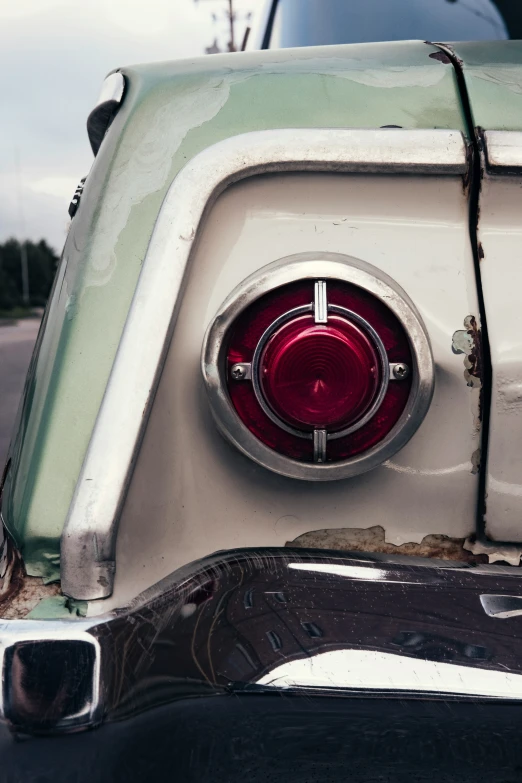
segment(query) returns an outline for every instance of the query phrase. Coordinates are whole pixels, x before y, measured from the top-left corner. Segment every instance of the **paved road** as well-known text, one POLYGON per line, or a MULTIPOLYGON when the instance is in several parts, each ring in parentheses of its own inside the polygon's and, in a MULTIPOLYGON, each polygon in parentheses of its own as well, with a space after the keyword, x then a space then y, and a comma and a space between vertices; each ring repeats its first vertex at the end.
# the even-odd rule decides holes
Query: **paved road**
POLYGON ((15 325, 0 326, 0 474, 2 472, 10 440, 12 427, 18 406, 20 396, 24 385, 25 377, 38 331, 40 321, 31 319, 18 321, 15 325))

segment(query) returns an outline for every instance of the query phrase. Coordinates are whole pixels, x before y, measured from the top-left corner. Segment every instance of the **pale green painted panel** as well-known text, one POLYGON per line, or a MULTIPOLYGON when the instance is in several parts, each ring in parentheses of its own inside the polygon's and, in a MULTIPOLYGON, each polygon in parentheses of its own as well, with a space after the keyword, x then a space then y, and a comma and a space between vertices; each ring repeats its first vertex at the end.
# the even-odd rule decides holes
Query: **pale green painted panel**
POLYGON ((474 126, 489 130, 505 130, 518 131, 522 130, 522 41, 494 41, 492 42, 462 43, 451 45, 457 55, 462 60, 466 85, 471 104, 474 126))

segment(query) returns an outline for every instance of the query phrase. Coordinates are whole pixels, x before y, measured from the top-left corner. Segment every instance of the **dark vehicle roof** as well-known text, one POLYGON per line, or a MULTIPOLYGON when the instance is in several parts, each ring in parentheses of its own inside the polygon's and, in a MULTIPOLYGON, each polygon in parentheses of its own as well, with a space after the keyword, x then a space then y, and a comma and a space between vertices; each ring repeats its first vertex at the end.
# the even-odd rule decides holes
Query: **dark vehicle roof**
POLYGON ((522 3, 518 0, 276 0, 271 27, 264 43, 270 48, 418 39, 434 41, 469 41, 515 39, 522 39, 522 3))

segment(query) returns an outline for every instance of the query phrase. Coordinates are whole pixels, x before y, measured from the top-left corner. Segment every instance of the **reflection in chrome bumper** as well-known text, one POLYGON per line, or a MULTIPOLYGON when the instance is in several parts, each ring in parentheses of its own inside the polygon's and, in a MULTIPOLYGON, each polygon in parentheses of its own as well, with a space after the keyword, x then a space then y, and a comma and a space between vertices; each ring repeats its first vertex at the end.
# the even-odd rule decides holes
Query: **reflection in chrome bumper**
POLYGON ((489 607, 521 596, 522 581, 516 569, 489 566, 471 567, 458 563, 373 555, 328 553, 298 550, 241 550, 215 555, 182 568, 134 600, 128 607, 100 617, 64 621, 4 621, 0 627, 3 716, 14 731, 28 733, 65 733, 136 715, 148 708, 188 697, 280 689, 324 695, 422 697, 452 699, 522 699, 522 618, 512 611, 495 613, 489 607))

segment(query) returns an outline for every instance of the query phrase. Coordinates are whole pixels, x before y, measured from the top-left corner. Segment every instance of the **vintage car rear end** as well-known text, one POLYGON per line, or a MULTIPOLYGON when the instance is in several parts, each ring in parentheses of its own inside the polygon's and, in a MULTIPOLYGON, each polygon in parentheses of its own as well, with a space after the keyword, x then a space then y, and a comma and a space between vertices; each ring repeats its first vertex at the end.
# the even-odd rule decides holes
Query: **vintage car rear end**
MULTIPOLYGON (((110 75, 87 125, 96 161, 73 201, 71 226, 31 366, 3 480, 2 663, 1 780, 141 780, 154 775, 185 780, 405 780, 476 780, 478 762, 489 780, 513 780, 522 763, 518 740, 522 624, 519 430, 522 348, 517 330, 522 152, 522 47, 514 41, 450 45, 410 41, 260 51, 121 69, 110 75)), ((271 3, 260 40, 266 49, 278 21, 271 3)))

